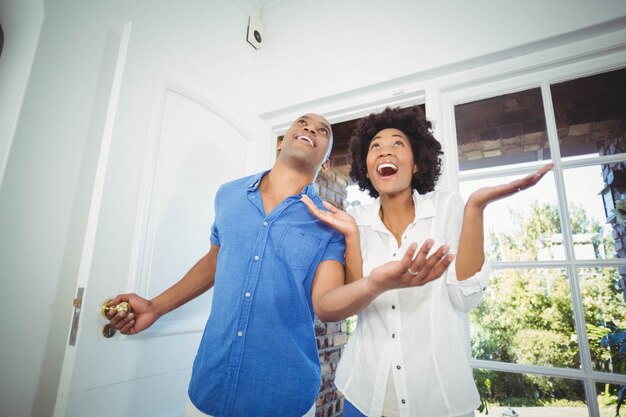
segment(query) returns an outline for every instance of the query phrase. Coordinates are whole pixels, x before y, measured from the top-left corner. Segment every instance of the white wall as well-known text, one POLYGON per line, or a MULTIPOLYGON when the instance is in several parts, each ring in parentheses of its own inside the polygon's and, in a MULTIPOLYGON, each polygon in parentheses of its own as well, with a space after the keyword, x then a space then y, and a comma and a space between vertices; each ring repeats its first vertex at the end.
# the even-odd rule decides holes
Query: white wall
POLYGON ((468 1, 400 0, 351 0, 333 1, 325 0, 265 23, 265 42, 257 58, 257 77, 265 82, 257 84, 258 108, 263 113, 369 86, 406 76, 435 77, 446 71, 455 71, 487 62, 508 57, 512 53, 524 53, 568 40, 556 37, 626 16, 626 2, 603 0, 591 3, 584 0, 532 0, 520 2, 486 0, 468 1), (280 94, 274 94, 280 85, 280 94))
MULTIPOLYGON (((63 7, 56 9, 47 5, 41 36, 8 159, 0 196, 0 226, 3 248, 0 252, 3 294, 13 294, 2 303, 3 315, 10 313, 18 319, 9 326, 10 337, 2 338, 3 347, 0 367, 3 371, 1 379, 0 406, 2 415, 29 416, 51 415, 67 334, 67 320, 74 289, 72 280, 75 276, 87 203, 87 192, 97 140, 89 135, 90 125, 95 122, 91 111, 102 98, 98 83, 107 46, 106 25, 82 18, 80 8, 70 11, 63 7)), ((11 39, 7 39, 7 46, 11 47, 11 39)))
POLYGON ((228 7, 225 20, 216 29, 203 52, 213 57, 216 64, 200 69, 206 73, 211 99, 232 110, 232 117, 257 124, 249 106, 254 106, 259 114, 389 82, 404 76, 428 76, 507 56, 509 50, 519 54, 527 44, 534 48, 568 40, 565 34, 626 16, 626 3, 618 1, 589 2, 581 0, 507 2, 482 0, 469 2, 347 0, 310 3, 266 22, 265 44, 262 50, 221 47, 244 42, 244 29, 224 32, 224 27, 239 27, 247 20, 244 12, 233 2, 222 0, 185 2, 185 7, 150 1, 45 1, 45 19, 40 1, 2 0, 1 20, 5 29, 5 50, 0 60, 0 170, 11 143, 0 193, 0 214, 1 316, 5 317, 0 358, 0 414, 14 417, 51 415, 58 384, 91 189, 119 34, 115 31, 127 20, 153 19, 166 30, 172 18, 179 24, 209 9, 219 13, 228 7), (28 70, 36 39, 40 39, 29 79, 28 70))
POLYGON ((0 22, 3 27, 5 42, 0 61, 0 182, 1 185, 11 143, 16 125, 37 44, 44 16, 43 0, 26 0, 20 1, 0 0, 0 22))

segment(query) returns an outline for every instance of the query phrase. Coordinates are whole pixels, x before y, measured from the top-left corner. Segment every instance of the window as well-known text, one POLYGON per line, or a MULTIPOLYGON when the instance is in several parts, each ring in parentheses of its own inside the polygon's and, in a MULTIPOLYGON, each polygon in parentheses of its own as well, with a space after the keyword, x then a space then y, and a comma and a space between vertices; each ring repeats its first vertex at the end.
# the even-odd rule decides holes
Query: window
POLYGON ((550 151, 540 88, 535 88, 525 91, 482 100, 455 107, 455 116, 460 170, 466 170, 476 168, 509 165, 515 163, 550 159, 550 151))
POLYGON ((474 101, 456 104, 454 108, 457 143, 460 191, 465 199, 478 188, 510 181, 536 169, 551 160, 556 166, 536 187, 490 205, 485 216, 486 250, 494 268, 491 284, 482 304, 471 313, 472 350, 477 384, 483 400, 497 416, 509 406, 522 415, 562 416, 571 415, 614 416, 616 411, 618 394, 626 390, 626 211, 626 68, 562 82, 538 81, 535 87, 474 101), (541 414, 532 414, 535 407, 541 407, 541 414))

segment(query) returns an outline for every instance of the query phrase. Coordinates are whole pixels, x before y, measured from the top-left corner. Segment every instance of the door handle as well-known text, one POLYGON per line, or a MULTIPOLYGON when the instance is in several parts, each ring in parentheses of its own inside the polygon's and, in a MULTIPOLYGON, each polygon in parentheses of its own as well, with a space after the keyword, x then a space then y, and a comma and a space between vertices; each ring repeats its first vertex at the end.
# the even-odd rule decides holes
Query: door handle
MULTIPOLYGON (((108 304, 112 299, 107 299, 103 304, 101 308, 101 313, 104 318, 109 319, 106 315, 107 312, 111 311, 131 313, 133 311, 131 306, 129 302, 124 301, 114 306, 109 306, 108 304)), ((106 338, 110 338, 114 336, 117 330, 109 323, 108 323, 102 327, 101 332, 102 336, 106 338)))
POLYGON ((103 304, 101 309, 101 313, 103 317, 108 319, 106 313, 110 311, 132 313, 132 307, 129 302, 123 301, 114 306, 109 306, 108 304, 112 299, 107 299, 103 304))

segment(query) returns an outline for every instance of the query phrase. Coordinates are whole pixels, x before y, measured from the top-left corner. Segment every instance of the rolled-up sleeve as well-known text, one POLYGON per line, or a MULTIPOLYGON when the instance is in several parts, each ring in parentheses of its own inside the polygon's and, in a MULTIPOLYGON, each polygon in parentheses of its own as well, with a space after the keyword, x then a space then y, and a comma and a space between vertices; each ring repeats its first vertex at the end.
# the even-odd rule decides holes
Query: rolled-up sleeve
POLYGON ((487 288, 491 274, 491 265, 489 261, 485 260, 481 268, 477 273, 465 280, 459 281, 456 276, 456 265, 454 260, 450 265, 445 278, 450 299, 455 308, 464 312, 468 312, 475 308, 481 301, 484 293, 487 288))
MULTIPOLYGON (((484 293, 488 286, 491 274, 491 263, 486 259, 478 272, 464 280, 458 280, 456 273, 456 258, 450 265, 447 270, 445 278, 448 292, 451 302, 456 309, 464 312, 468 312, 475 308, 481 301, 484 293)), ((448 196, 445 206, 448 223, 448 229, 445 234, 446 242, 450 247, 450 253, 457 253, 463 221, 464 202, 457 193, 453 193, 448 196)))

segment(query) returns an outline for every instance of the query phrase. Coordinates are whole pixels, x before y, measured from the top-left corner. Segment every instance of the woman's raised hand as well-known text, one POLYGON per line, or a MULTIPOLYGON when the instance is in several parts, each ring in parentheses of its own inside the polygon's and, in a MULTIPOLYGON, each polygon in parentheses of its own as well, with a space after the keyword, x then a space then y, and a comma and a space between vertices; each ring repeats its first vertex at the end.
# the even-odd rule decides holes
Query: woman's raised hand
POLYGON ((533 173, 522 178, 510 182, 506 184, 502 184, 494 186, 490 186, 481 188, 471 194, 466 205, 472 205, 482 209, 492 202, 500 199, 505 198, 534 186, 543 178, 543 176, 553 168, 554 164, 550 163, 545 165, 533 173))

